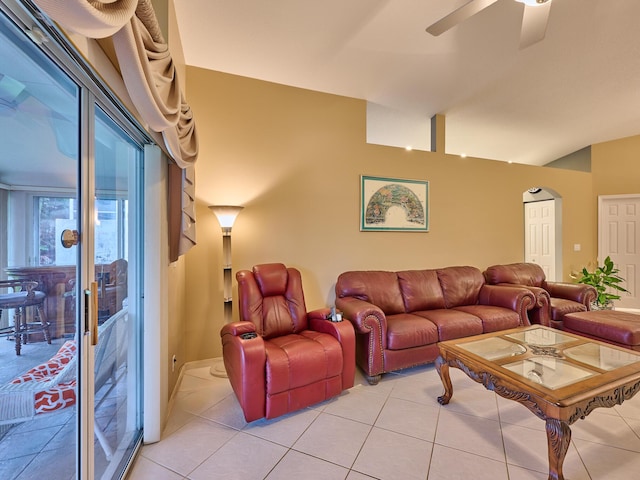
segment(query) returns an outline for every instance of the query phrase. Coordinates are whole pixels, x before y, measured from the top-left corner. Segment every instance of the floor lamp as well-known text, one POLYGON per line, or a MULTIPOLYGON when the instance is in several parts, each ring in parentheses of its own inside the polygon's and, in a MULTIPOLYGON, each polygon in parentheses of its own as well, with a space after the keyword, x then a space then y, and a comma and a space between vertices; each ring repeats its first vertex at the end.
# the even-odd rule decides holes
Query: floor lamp
MULTIPOLYGON (((208 206, 216 216, 222 229, 223 241, 223 276, 224 318, 225 324, 232 322, 232 268, 231 245, 231 233, 233 225, 237 216, 243 208, 242 206, 208 206)), ((222 377, 227 377, 223 362, 216 362, 210 369, 211 375, 222 377)))

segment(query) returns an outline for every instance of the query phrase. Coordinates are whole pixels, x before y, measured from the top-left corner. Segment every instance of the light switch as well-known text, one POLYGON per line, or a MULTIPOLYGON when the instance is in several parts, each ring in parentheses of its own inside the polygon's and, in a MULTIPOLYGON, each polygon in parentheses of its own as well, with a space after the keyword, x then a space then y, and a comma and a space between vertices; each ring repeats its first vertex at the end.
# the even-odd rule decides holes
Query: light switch
POLYGON ((581 244, 574 244, 573 248, 575 252, 577 252, 581 251, 581 244))

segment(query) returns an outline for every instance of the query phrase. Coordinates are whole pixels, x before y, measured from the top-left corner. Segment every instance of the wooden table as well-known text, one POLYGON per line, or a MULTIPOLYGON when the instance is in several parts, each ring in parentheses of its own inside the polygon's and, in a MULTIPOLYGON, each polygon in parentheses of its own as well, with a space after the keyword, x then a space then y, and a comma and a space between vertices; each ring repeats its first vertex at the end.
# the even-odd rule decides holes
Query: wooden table
POLYGON ((549 468, 549 480, 563 480, 562 465, 571 440, 570 425, 589 414, 598 407, 613 407, 634 396, 640 389, 640 353, 546 327, 536 325, 448 341, 439 343, 440 356, 436 359, 435 364, 446 391, 438 400, 443 406, 449 402, 454 392, 449 374, 449 367, 459 368, 471 378, 501 396, 521 403, 537 416, 545 421, 548 444, 549 468))
POLYGON ((68 308, 66 293, 70 291, 72 287, 70 280, 75 280, 76 272, 76 266, 24 266, 8 267, 6 271, 9 278, 34 280, 38 282, 36 289, 44 292, 46 296, 45 307, 47 319, 50 323, 50 330, 52 338, 58 338, 75 332, 75 318, 72 311, 68 308))

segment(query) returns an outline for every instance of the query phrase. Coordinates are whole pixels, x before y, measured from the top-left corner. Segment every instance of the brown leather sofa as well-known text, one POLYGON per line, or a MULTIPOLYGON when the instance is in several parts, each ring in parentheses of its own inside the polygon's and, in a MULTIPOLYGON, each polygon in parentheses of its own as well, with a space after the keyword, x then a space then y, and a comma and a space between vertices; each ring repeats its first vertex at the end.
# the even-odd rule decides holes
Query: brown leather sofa
POLYGON ((278 263, 255 265, 252 270, 242 270, 237 273, 240 321, 225 325, 221 330, 224 364, 231 384, 240 404, 247 422, 265 417, 270 419, 326 400, 353 386, 355 373, 355 348, 354 329, 348 321, 333 322, 327 319, 330 308, 307 312, 303 292, 300 271, 278 263))
POLYGON ((384 373, 431 362, 438 357, 437 342, 511 328, 529 324, 527 309, 534 307, 535 297, 527 288, 486 286, 482 271, 470 265, 429 270, 417 270, 393 272, 385 271, 353 271, 342 273, 336 282, 336 306, 355 327, 356 337, 356 362, 366 374, 368 382, 375 385, 384 373))
POLYGON ((565 314, 590 310, 590 305, 597 295, 595 288, 589 285, 547 281, 543 270, 539 265, 532 263, 515 263, 503 265, 494 265, 487 268, 484 273, 485 278, 488 284, 497 285, 523 286, 530 289, 536 297, 536 306, 529 313, 531 322, 559 329, 563 328, 562 320, 565 314))

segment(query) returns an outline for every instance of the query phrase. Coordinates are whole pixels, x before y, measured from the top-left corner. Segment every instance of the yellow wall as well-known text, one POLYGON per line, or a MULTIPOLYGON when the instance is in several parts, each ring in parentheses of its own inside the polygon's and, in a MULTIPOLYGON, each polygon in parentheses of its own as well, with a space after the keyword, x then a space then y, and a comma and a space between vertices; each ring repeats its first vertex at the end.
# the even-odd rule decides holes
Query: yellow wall
POLYGON ((222 244, 220 226, 206 206, 216 204, 244 205, 232 233, 234 270, 249 268, 256 263, 281 262, 301 269, 308 310, 332 304, 336 277, 349 269, 390 269, 430 268, 466 264, 483 268, 492 264, 523 260, 523 192, 534 185, 555 189, 563 198, 564 234, 563 238, 564 278, 595 256, 591 175, 587 173, 506 163, 365 144, 365 101, 288 87, 187 66, 188 99, 196 117, 201 147, 196 172, 198 243, 186 256, 186 361, 221 356, 219 333, 222 323, 222 244), (360 175, 367 175, 426 180, 430 182, 430 233, 359 232, 359 197, 360 175), (582 244, 581 252, 572 252, 575 242, 582 244))
POLYGON ((594 223, 593 241, 596 246, 596 252, 588 268, 594 267, 597 263, 602 264, 603 258, 596 261, 597 253, 597 215, 598 196, 605 195, 640 194, 640 135, 592 145, 592 170, 594 195, 591 201, 593 205, 593 213, 590 220, 594 223))
POLYGON ((592 145, 592 168, 594 191, 595 196, 593 201, 597 203, 597 195, 635 194, 640 193, 640 135, 618 140, 592 145))

